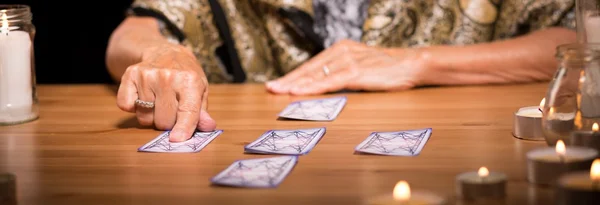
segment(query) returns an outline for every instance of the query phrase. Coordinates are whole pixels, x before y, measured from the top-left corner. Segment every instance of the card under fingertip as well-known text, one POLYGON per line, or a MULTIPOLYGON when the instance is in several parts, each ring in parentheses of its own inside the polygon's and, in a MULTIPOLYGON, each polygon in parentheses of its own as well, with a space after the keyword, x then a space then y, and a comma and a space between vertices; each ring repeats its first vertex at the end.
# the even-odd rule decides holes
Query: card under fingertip
POLYGON ((169 137, 170 131, 166 131, 155 138, 138 149, 139 152, 154 152, 177 153, 192 153, 199 152, 224 131, 222 130, 216 130, 211 132, 195 132, 191 138, 183 142, 170 142, 169 137))
POLYGON ((402 131, 388 132, 373 132, 362 142, 354 149, 358 153, 381 155, 400 156, 415 156, 419 155, 430 137, 432 132, 432 128, 427 128, 423 129, 407 130, 402 131))
POLYGON ((311 151, 321 139, 324 135, 326 131, 325 127, 320 128, 299 129, 293 130, 269 130, 262 135, 256 140, 246 145, 244 149, 246 153, 267 154, 296 155, 304 155, 311 151))
POLYGON ((278 117, 285 119, 303 120, 310 121, 332 121, 336 119, 341 111, 344 107, 347 101, 347 97, 343 96, 327 98, 320 99, 297 101, 290 103, 283 111, 279 113, 278 117))
POLYGON ((298 156, 279 156, 277 157, 273 157, 254 159, 248 159, 235 161, 235 162, 212 178, 210 180, 213 185, 248 188, 277 188, 281 183, 289 174, 298 162, 298 156))

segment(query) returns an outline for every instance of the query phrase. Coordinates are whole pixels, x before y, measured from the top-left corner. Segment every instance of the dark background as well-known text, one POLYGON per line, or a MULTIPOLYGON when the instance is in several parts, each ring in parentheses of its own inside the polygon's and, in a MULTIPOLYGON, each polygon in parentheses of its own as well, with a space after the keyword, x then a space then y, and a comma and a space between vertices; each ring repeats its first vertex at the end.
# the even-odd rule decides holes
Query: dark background
POLYGON ((133 0, 75 1, 27 0, 1 0, 0 4, 24 4, 30 6, 33 14, 33 23, 37 31, 34 42, 37 84, 46 84, 95 83, 113 83, 105 67, 105 52, 110 34, 120 23, 124 19, 126 10, 133 0))

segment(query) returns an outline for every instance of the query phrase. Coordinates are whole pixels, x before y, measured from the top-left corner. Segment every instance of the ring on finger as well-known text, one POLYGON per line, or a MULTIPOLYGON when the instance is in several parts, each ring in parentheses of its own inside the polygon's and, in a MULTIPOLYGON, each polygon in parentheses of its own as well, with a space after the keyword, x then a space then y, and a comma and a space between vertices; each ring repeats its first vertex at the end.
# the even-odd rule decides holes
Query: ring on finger
POLYGON ((326 65, 322 67, 323 72, 325 76, 329 76, 330 72, 330 70, 327 65, 326 65))
POLYGON ((145 101, 139 100, 141 99, 136 99, 135 102, 135 104, 141 107, 146 108, 154 108, 154 102, 145 101))

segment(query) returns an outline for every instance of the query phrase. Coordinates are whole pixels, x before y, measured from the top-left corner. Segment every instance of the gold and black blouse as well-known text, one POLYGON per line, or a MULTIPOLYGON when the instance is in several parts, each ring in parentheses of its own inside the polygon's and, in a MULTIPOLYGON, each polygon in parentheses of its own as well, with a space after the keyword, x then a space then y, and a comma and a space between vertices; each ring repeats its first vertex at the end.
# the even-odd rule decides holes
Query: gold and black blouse
POLYGON ((130 10, 129 15, 152 16, 160 20, 162 33, 172 41, 188 47, 194 52, 205 72, 210 83, 239 83, 243 82, 256 83, 274 79, 286 74, 296 67, 336 41, 345 38, 356 40, 372 46, 408 48, 435 45, 464 45, 502 40, 515 37, 546 28, 556 26, 575 30, 574 0, 135 0, 130 10))

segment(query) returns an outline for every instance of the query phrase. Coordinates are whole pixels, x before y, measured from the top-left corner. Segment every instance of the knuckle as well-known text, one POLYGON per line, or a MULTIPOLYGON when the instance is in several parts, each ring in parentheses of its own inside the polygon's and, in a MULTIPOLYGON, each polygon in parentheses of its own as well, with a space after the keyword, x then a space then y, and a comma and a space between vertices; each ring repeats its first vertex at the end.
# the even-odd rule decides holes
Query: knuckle
POLYGON ((157 72, 158 74, 158 78, 160 82, 171 82, 173 78, 172 71, 168 69, 161 69, 157 72))
POLYGON ((122 110, 127 112, 131 112, 132 111, 132 107, 123 102, 123 100, 122 99, 118 99, 117 102, 117 107, 122 110))
POLYGON ((154 69, 145 69, 141 71, 141 77, 144 79, 151 79, 155 77, 156 75, 156 70, 154 69))
POLYGON ((121 82, 126 82, 132 79, 132 76, 138 71, 138 67, 137 65, 134 65, 127 67, 124 72, 122 76, 121 77, 121 82))
POLYGON ((197 103, 188 103, 184 104, 181 104, 178 108, 178 112, 181 112, 193 114, 198 114, 200 110, 200 105, 197 103))
POLYGON ((193 71, 182 71, 178 73, 178 78, 181 80, 189 83, 190 82, 199 82, 201 79, 198 73, 197 73, 193 71))

